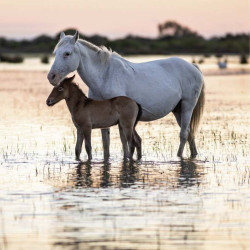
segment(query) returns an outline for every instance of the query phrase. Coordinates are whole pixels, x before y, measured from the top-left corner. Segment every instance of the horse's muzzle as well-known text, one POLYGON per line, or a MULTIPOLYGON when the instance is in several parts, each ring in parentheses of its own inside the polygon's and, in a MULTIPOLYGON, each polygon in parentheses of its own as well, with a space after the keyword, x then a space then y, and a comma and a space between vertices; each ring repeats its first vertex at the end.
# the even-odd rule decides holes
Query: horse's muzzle
POLYGON ((51 83, 54 87, 56 84, 55 82, 56 78, 56 74, 52 72, 49 72, 47 76, 48 81, 49 79, 50 85, 51 83))

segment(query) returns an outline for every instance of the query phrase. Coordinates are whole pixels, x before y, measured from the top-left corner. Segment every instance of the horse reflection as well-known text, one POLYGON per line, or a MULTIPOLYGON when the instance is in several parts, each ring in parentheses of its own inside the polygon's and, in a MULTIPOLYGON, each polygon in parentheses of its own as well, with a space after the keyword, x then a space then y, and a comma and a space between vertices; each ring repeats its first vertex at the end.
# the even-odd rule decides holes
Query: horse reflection
MULTIPOLYGON (((87 162, 85 163, 81 163, 76 166, 76 171, 74 183, 75 183, 75 187, 96 187, 107 188, 111 186, 118 186, 122 188, 129 188, 137 182, 142 182, 143 177, 142 175, 143 169, 145 170, 146 163, 140 162, 139 166, 137 162, 126 161, 122 161, 119 165, 119 173, 115 172, 116 166, 109 162, 105 162, 101 165, 100 169, 92 163, 87 162)), ((196 161, 190 160, 183 160, 179 162, 174 162, 177 163, 174 176, 172 171, 166 166, 164 175, 157 171, 148 169, 147 171, 151 172, 149 182, 153 183, 162 179, 163 183, 166 177, 171 177, 171 181, 166 182, 167 187, 170 183, 173 183, 169 186, 175 187, 181 187, 185 188, 195 186, 199 186, 204 173, 203 171, 203 167, 199 166, 196 161)), ((173 161, 169 164, 172 165, 173 161)))
MULTIPOLYGON (((91 163, 89 162, 82 162, 76 166, 76 173, 75 186, 78 187, 91 187, 95 186, 93 178, 91 173, 92 167, 91 163)), ((107 162, 106 161, 102 167, 102 169, 100 177, 100 187, 107 187, 111 185, 110 174, 110 168, 111 164, 107 162)), ((93 177, 96 178, 97 176, 93 177)))
POLYGON ((140 179, 139 172, 139 168, 137 163, 135 162, 129 161, 131 162, 123 161, 122 170, 121 168, 120 177, 120 187, 126 188, 131 186, 137 181, 140 179))
POLYGON ((189 160, 181 160, 180 165, 179 175, 178 182, 179 186, 185 187, 189 187, 197 185, 199 186, 202 173, 199 171, 199 167, 194 161, 187 159, 189 160))
POLYGON ((87 163, 81 163, 77 165, 76 170, 76 179, 75 186, 78 187, 91 187, 93 183, 93 181, 91 175, 91 164, 87 163))
POLYGON ((111 163, 107 162, 105 162, 102 168, 101 178, 100 187, 107 187, 111 185, 111 178, 110 169, 111 163))

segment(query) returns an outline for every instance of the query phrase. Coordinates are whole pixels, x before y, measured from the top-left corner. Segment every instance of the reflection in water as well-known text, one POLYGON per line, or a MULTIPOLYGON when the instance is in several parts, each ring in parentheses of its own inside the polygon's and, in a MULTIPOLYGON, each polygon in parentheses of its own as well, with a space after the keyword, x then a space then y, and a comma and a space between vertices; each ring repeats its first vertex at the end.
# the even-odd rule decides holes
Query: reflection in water
POLYGON ((81 163, 76 166, 76 182, 75 186, 78 187, 91 187, 93 182, 91 178, 91 164, 89 163, 81 163))
POLYGON ((192 160, 188 160, 181 160, 180 163, 179 179, 179 185, 185 187, 190 187, 194 185, 199 185, 201 176, 201 173, 197 172, 197 167, 196 163, 192 160))
POLYGON ((62 200, 59 193, 58 204, 61 211, 64 211, 61 217, 61 223, 64 225, 63 232, 59 231, 53 236, 56 240, 54 246, 72 247, 75 249, 90 248, 96 244, 101 248, 110 248, 116 242, 123 242, 123 248, 128 249, 141 249, 145 248, 154 249, 163 249, 168 245, 188 245, 189 236, 192 240, 200 241, 203 238, 197 234, 196 224, 199 220, 199 215, 202 211, 202 204, 197 201, 198 190, 197 185, 202 182, 201 178, 206 177, 201 173, 204 166, 200 167, 193 161, 189 160, 184 160, 179 162, 129 162, 129 161, 97 163, 84 163, 78 164, 75 168, 76 173, 71 175, 72 179, 67 184, 72 183, 71 189, 67 185, 67 207, 62 200), (193 188, 189 193, 183 192, 186 187, 193 188), (72 215, 67 219, 63 214, 69 214, 69 209, 72 215), (169 236, 173 241, 168 242, 169 236), (147 223, 150 217, 150 224, 147 223), (82 192, 78 192, 80 187, 82 192))
POLYGON ((111 163, 107 162, 104 162, 104 165, 102 167, 101 179, 100 186, 104 188, 105 187, 107 187, 111 185, 110 175, 110 171, 111 163))
MULTIPOLYGON (((214 188, 218 189, 219 184, 206 181, 212 178, 221 182, 221 178, 208 163, 187 160, 172 162, 133 162, 87 163, 62 165, 59 169, 57 164, 44 166, 23 165, 14 165, 15 167, 2 167, 2 184, 5 177, 12 176, 12 182, 16 185, 11 190, 19 189, 13 195, 7 194, 0 199, 1 206, 0 217, 5 223, 1 230, 6 233, 3 238, 6 246, 11 241, 10 249, 15 249, 15 241, 10 239, 14 228, 23 223, 31 223, 38 231, 39 237, 47 237, 49 240, 44 248, 61 247, 68 249, 91 249, 98 245, 99 249, 119 248, 120 245, 125 249, 166 249, 178 246, 182 248, 191 249, 203 247, 204 243, 209 249, 211 239, 217 239, 230 249, 228 242, 228 230, 233 231, 237 234, 247 229, 244 225, 229 227, 233 222, 231 218, 237 218, 237 205, 242 204, 242 200, 247 199, 248 192, 226 191, 214 192, 214 188), (39 183, 42 177, 44 190, 37 195, 35 190, 29 191, 23 184, 28 182, 39 183), (13 209, 13 202, 18 204, 18 212, 15 212, 16 219, 12 219, 9 209, 13 209), (217 204, 223 204, 228 207, 226 213, 223 207, 217 204), (216 210, 214 212, 214 201, 216 201, 216 210), (228 202, 233 202, 233 206, 228 206, 228 202), (218 218, 213 217, 215 212, 217 213, 218 218), (11 224, 6 222, 11 220, 11 224), (14 172, 19 174, 13 175, 14 172)), ((246 171, 242 170, 241 175, 234 177, 235 185, 247 185, 246 171)), ((44 244, 30 230, 28 233, 33 236, 27 238, 27 243, 30 247, 32 237, 38 241, 40 245, 44 244)), ((228 168, 223 176, 232 179, 235 168, 228 168)), ((247 209, 242 209, 242 215, 246 216, 247 209)), ((16 240, 20 240, 17 233, 16 240)), ((2 189, 0 194, 5 194, 2 189)))
POLYGON ((155 162, 129 161, 122 161, 119 163, 104 162, 103 164, 90 162, 82 162, 75 167, 76 172, 72 174, 70 180, 67 184, 68 186, 71 182, 73 187, 81 188, 96 187, 107 188, 112 186, 124 188, 128 188, 134 185, 137 187, 147 184, 153 185, 165 183, 168 188, 189 187, 197 185, 198 187, 201 182, 204 174, 203 167, 198 166, 194 160, 186 159, 179 162, 172 162, 160 163, 161 169, 158 164, 154 166, 155 162))
POLYGON ((90 187, 94 187, 98 186, 104 188, 114 185, 116 185, 120 182, 119 186, 124 188, 129 187, 135 183, 136 181, 140 181, 142 179, 139 175, 139 167, 137 162, 127 161, 122 161, 119 172, 119 176, 115 176, 111 171, 111 162, 106 161, 98 167, 95 163, 87 162, 83 162, 79 163, 76 167, 76 174, 71 174, 71 182, 75 183, 74 186, 79 188, 90 187), (95 172, 92 177, 92 170, 97 167, 100 168, 100 176, 95 172), (100 178, 100 184, 94 183, 100 178))
POLYGON ((124 188, 130 187, 132 185, 137 181, 140 181, 141 179, 139 173, 139 169, 138 164, 137 162, 129 161, 123 161, 122 167, 120 173, 120 186, 124 188))

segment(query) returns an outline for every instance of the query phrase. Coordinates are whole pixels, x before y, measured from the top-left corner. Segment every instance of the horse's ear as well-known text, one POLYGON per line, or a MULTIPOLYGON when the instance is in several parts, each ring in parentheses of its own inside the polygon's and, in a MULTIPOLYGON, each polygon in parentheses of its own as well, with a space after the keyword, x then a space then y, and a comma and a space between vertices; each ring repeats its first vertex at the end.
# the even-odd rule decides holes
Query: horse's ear
POLYGON ((65 33, 63 32, 61 32, 60 35, 60 40, 61 40, 65 37, 65 33))
POLYGON ((75 44, 79 38, 79 33, 77 30, 76 32, 72 39, 71 38, 71 43, 75 44))

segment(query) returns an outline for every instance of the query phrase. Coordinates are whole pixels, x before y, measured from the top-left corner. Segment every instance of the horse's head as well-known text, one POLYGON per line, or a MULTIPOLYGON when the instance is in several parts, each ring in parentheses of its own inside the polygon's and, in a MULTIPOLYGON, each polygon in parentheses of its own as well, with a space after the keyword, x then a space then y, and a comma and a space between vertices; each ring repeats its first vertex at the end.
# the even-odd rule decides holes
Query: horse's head
POLYGON ((79 35, 77 31, 76 32, 74 36, 65 35, 64 32, 61 32, 60 39, 57 45, 56 45, 54 53, 55 53, 55 59, 53 64, 47 76, 48 79, 50 83, 54 86, 58 86, 63 79, 70 73, 74 71, 78 68, 80 61, 80 56, 78 52, 78 48, 76 45, 77 39, 78 41, 79 35))
POLYGON ((59 102, 60 101, 64 99, 70 98, 69 97, 69 91, 70 85, 72 82, 75 76, 75 75, 69 78, 65 78, 59 85, 59 86, 54 87, 52 91, 46 101, 46 103, 48 106, 52 106, 59 102))

